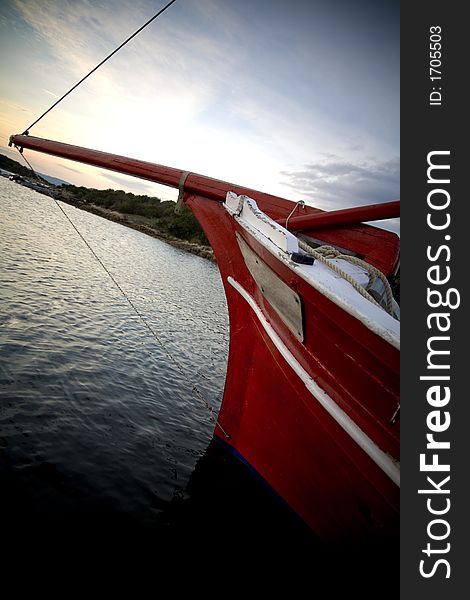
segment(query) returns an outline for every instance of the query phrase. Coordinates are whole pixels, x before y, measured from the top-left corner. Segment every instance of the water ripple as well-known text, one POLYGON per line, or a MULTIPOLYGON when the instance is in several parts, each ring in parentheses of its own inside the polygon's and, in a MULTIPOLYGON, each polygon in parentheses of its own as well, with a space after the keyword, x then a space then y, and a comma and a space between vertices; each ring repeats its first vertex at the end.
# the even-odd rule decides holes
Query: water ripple
MULTIPOLYGON (((143 234, 64 204, 63 208, 158 336, 155 340, 51 199, 0 177, 0 296, 0 457, 30 482, 32 476, 55 489, 74 489, 76 495, 108 497, 121 510, 137 511, 151 519, 156 507, 182 492, 196 463, 211 439, 214 425, 204 404, 193 394, 192 385, 196 382, 211 405, 218 408, 222 396, 228 344, 228 320, 224 295, 217 267, 201 258, 190 255, 143 234), (178 368, 169 358, 169 353, 177 358, 178 368)), ((39 497, 46 492, 39 487, 30 491, 39 497)))

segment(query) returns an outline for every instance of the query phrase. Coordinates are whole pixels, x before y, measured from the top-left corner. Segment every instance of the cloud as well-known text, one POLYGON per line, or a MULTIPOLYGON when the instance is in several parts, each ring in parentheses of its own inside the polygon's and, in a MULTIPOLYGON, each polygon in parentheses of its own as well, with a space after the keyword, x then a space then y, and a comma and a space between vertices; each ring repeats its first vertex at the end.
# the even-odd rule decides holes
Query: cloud
POLYGON ((304 170, 294 171, 283 171, 282 175, 286 178, 285 184, 303 195, 306 201, 319 207, 328 210, 374 203, 379 203, 399 199, 399 180, 400 166, 398 157, 385 161, 373 161, 357 163, 344 160, 331 154, 327 157, 314 163, 306 164, 304 170))
POLYGON ((80 175, 83 174, 83 171, 71 167, 61 163, 54 163, 58 166, 63 169, 64 169, 80 174, 80 175))
POLYGON ((60 96, 55 93, 48 90, 46 89, 44 87, 42 91, 47 95, 55 99, 59 99, 60 96))
MULTIPOLYGON (((228 0, 200 0, 176 4, 134 39, 36 126, 35 135, 197 171, 285 196, 285 186, 279 181, 281 171, 289 186, 317 204, 326 207, 380 200, 389 194, 396 198, 398 187, 386 177, 399 181, 385 164, 366 160, 369 155, 389 159, 397 154, 397 86, 387 67, 391 48, 372 54, 369 50, 375 41, 357 33, 370 30, 359 16, 350 21, 346 10, 341 28, 335 11, 310 9, 293 12, 281 2, 232 2, 228 0), (344 40, 346 23, 355 25, 344 40)), ((25 105, 36 117, 161 7, 165 0, 110 0, 104 1, 78 0, 11 0, 31 44, 25 44, 23 60, 27 63, 25 105)), ((12 108, 8 111, 18 120, 20 113, 12 108)), ((377 37, 382 30, 378 25, 372 29, 377 37)), ((2 128, 13 131, 10 121, 2 128)), ((21 104, 17 91, 14 98, 21 104)))
POLYGON ((133 192, 139 194, 154 195, 159 186, 151 182, 147 182, 128 176, 115 173, 111 173, 107 171, 100 170, 99 173, 100 177, 111 182, 116 185, 120 186, 120 189, 128 189, 132 187, 133 192))
MULTIPOLYGON (((102 131, 120 128, 119 137, 133 139, 137 130, 158 135, 158 139, 168 139, 185 132, 185 127, 217 104, 238 64, 239 54, 233 52, 234 32, 230 33, 228 22, 223 27, 226 37, 222 36, 220 28, 215 31, 207 28, 206 19, 211 23, 219 11, 215 2, 206 2, 189 7, 186 12, 203 21, 206 27, 197 29, 189 17, 182 21, 178 19, 179 11, 170 11, 151 25, 101 68, 62 104, 52 120, 48 117, 47 124, 55 124, 59 114, 70 113, 72 124, 82 120, 81 129, 84 133, 92 127, 82 123, 92 116, 102 131)), ((91 9, 89 1, 61 2, 50 0, 34 3, 27 0, 14 0, 21 17, 47 45, 48 55, 38 59, 37 70, 45 73, 43 93, 55 98, 63 93, 108 54, 155 11, 155 6, 141 0, 120 4, 119 10, 110 10, 109 5, 95 4, 91 9), (55 68, 50 69, 52 56, 55 68)))

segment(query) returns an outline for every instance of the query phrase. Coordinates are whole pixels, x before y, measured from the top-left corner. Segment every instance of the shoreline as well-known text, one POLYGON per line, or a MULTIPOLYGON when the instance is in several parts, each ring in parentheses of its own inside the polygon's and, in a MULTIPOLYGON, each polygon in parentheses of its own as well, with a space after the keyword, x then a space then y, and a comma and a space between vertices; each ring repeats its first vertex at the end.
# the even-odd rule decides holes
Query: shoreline
POLYGON ((67 197, 63 193, 57 199, 73 206, 109 220, 118 223, 165 242, 181 250, 188 252, 216 263, 215 255, 211 247, 192 242, 175 237, 155 227, 140 222, 131 215, 121 213, 90 203, 77 201, 74 199, 67 197))

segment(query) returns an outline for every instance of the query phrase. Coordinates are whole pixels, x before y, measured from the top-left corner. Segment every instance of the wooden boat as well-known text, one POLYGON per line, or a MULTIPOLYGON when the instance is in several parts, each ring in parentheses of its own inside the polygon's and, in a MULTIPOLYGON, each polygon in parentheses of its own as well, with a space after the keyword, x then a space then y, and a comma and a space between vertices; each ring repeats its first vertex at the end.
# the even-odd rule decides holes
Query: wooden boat
POLYGON ((399 202, 339 211, 327 212, 247 188, 173 168, 24 135, 11 136, 13 145, 123 173, 180 189, 178 204, 187 203, 200 223, 213 247, 225 289, 230 319, 230 348, 224 396, 214 434, 216 439, 249 466, 323 541, 333 544, 371 544, 398 540, 399 516, 399 310, 384 279, 397 271, 399 256, 399 236, 361 222, 399 216, 399 202))

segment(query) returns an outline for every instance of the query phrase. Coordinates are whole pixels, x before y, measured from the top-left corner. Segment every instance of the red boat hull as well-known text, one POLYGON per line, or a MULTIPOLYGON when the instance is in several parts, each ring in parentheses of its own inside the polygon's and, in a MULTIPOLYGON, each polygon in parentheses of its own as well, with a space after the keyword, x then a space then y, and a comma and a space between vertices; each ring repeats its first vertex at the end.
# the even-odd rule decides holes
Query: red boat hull
POLYGON ((228 191, 251 196, 265 214, 281 223, 287 217, 307 235, 321 238, 321 242, 349 250, 389 275, 396 269, 399 253, 399 239, 393 234, 357 223, 357 219, 382 218, 396 215, 397 205, 340 211, 328 215, 310 206, 300 210, 293 202, 184 171, 52 141, 21 135, 10 138, 13 144, 177 187, 203 228, 214 250, 226 292, 230 322, 230 348, 225 390, 215 434, 237 452, 305 522, 323 540, 336 546, 351 543, 356 547, 362 542, 370 548, 372 540, 391 541, 398 539, 399 497, 398 477, 399 425, 394 419, 399 405, 399 352, 397 343, 392 343, 362 320, 322 293, 295 269, 291 268, 228 212, 222 204, 228 191), (247 266, 241 247, 246 248, 283 287, 293 291, 302 305, 302 335, 300 339, 270 303, 247 266))
POLYGON ((237 281, 254 299, 291 353, 309 374, 361 428, 376 443, 387 453, 398 458, 399 448, 399 424, 389 425, 398 402, 399 376, 399 352, 302 280, 245 233, 245 241, 270 268, 302 297, 305 310, 305 339, 303 343, 296 339, 264 298, 245 264, 235 233, 239 227, 221 205, 197 196, 189 196, 185 199, 203 227, 216 255, 226 293, 231 327, 229 360, 225 391, 219 418, 223 431, 217 426, 215 434, 239 453, 287 504, 324 540, 336 544, 398 537, 399 487, 371 459, 315 399, 286 361, 263 327, 252 308, 229 282, 229 276, 237 281))

